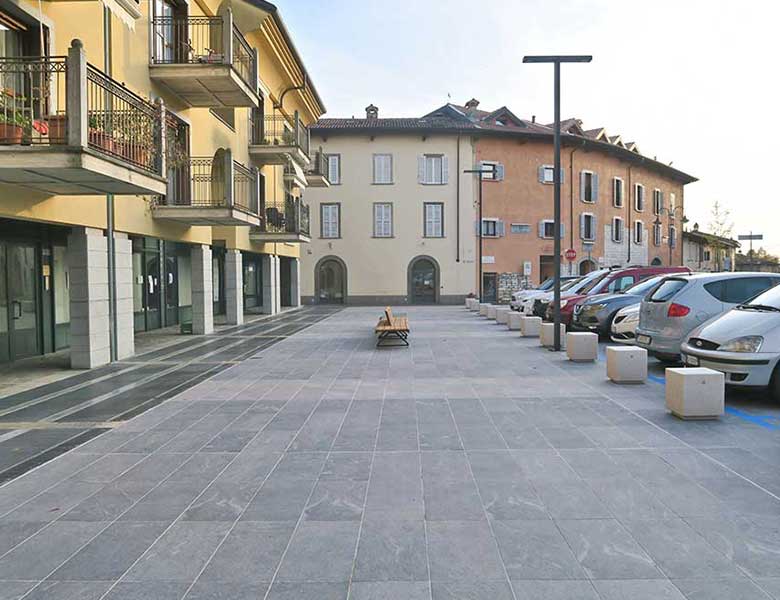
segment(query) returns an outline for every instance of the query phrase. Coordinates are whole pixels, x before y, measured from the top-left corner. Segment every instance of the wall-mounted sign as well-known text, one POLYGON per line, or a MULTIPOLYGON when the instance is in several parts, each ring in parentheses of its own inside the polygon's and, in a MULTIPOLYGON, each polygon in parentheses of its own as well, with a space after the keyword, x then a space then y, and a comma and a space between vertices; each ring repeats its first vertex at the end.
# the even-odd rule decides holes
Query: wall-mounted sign
POLYGON ((483 256, 482 259, 482 263, 485 264, 494 264, 495 262, 495 256, 483 256))

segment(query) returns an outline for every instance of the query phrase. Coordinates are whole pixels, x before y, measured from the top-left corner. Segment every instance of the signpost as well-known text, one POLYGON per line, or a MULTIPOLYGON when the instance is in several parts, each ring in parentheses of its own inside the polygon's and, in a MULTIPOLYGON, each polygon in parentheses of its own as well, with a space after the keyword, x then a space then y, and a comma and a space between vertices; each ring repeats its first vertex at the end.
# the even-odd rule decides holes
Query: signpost
POLYGON ((743 241, 750 241, 750 248, 749 253, 751 261, 751 266, 753 261, 753 240, 759 241, 763 240, 763 234, 753 234, 751 230, 750 234, 744 235, 738 235, 738 240, 743 241))

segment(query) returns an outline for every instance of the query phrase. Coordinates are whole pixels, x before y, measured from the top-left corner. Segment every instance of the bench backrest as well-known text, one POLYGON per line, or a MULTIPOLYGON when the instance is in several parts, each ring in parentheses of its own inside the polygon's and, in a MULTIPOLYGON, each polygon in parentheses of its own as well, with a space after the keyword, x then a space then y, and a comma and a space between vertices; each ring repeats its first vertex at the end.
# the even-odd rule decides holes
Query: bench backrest
POLYGON ((387 320, 388 324, 391 324, 393 320, 393 316, 391 307, 387 306, 385 309, 385 316, 387 320))

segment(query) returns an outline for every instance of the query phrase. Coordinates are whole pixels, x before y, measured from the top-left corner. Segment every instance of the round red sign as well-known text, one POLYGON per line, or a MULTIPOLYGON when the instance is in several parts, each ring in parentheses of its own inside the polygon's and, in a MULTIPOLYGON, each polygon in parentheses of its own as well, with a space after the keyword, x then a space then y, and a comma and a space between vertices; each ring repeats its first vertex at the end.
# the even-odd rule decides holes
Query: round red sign
POLYGON ((574 261, 576 258, 577 254, 575 250, 571 248, 570 248, 565 251, 564 256, 568 261, 574 261))

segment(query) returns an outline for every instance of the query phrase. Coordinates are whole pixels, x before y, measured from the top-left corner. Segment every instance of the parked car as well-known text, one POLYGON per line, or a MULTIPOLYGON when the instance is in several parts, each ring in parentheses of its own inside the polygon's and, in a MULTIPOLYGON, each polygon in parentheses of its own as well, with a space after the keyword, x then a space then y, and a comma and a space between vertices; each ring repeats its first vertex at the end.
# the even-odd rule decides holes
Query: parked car
MULTIPOLYGON (((601 279, 609 273, 610 269, 601 269, 590 272, 565 288, 561 287, 561 299, 567 298, 571 295, 579 293, 583 289, 594 281, 601 279)), ((533 300, 530 310, 527 307, 525 313, 544 318, 548 306, 552 301, 554 296, 553 292, 547 292, 533 300)))
MULTIPOLYGON (((532 315, 534 305, 536 300, 542 298, 552 298, 554 292, 550 290, 545 290, 529 295, 521 300, 518 305, 518 310, 528 315, 532 315)), ((584 277, 578 276, 579 277, 561 283, 561 292, 566 291, 581 282, 584 277)))
POLYGON ((633 345, 635 341, 635 332, 639 322, 640 303, 636 303, 628 306, 619 310, 612 321, 611 327, 610 338, 613 342, 624 344, 633 345))
POLYGON ((780 286, 776 286, 693 329, 681 348, 684 363, 690 366, 700 366, 724 372, 726 384, 743 387, 769 387, 774 400, 780 400, 780 286))
MULTIPOLYGON (((510 303, 510 308, 516 311, 520 310, 520 306, 523 300, 529 298, 534 297, 547 291, 552 289, 554 284, 554 278, 548 278, 539 287, 518 291, 513 294, 510 303)), ((562 282, 579 279, 579 276, 562 276, 561 279, 562 282)))
POLYGON ((726 273, 705 273, 668 277, 650 294, 641 303, 639 325, 636 330, 636 344, 647 349, 648 353, 664 361, 679 362, 681 344, 692 330, 706 321, 750 299, 780 283, 780 274, 770 273, 730 272, 726 273))
MULTIPOLYGON (((567 312, 570 305, 574 304, 571 316, 571 326, 573 330, 592 331, 605 336, 609 334, 612 321, 619 309, 630 305, 639 304, 644 296, 663 280, 666 274, 657 274, 648 278, 643 278, 639 273, 639 279, 636 283, 614 293, 598 293, 584 297, 576 303, 573 298, 568 298, 566 308, 567 312)), ((620 275, 609 283, 603 282, 599 287, 612 287, 613 283, 622 281, 624 276, 620 275)), ((690 273, 689 269, 681 267, 669 272, 681 272, 690 273)))

